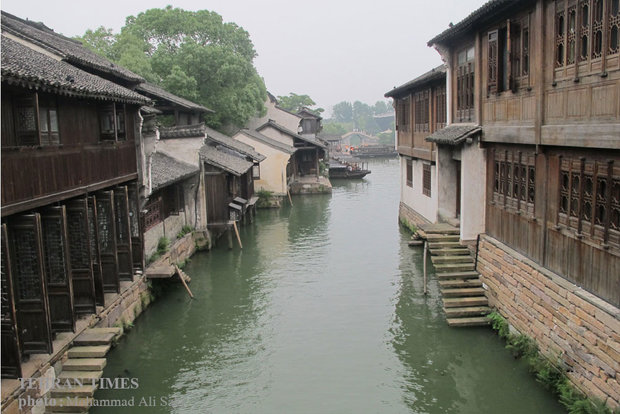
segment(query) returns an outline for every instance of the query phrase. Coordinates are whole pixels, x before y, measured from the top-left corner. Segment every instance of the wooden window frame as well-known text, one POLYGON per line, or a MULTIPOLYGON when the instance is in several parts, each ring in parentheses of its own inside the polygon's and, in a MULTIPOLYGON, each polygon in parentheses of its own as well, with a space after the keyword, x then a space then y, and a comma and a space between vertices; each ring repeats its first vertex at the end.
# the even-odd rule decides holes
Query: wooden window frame
POLYGON ((422 191, 423 195, 430 197, 432 196, 432 183, 431 164, 425 163, 423 165, 423 175, 422 177, 423 187, 422 191))
POLYGON ((15 137, 14 145, 18 147, 30 146, 31 147, 60 145, 60 133, 59 114, 57 101, 55 96, 42 96, 37 92, 20 94, 13 97, 13 114, 15 137), (31 114, 32 129, 19 129, 23 123, 19 121, 20 112, 23 108, 31 114))
POLYGON ((414 130, 417 132, 430 132, 430 112, 429 108, 430 102, 430 91, 428 88, 427 90, 416 92, 414 96, 415 113, 415 117, 414 121, 415 123, 414 130))
POLYGON ((99 117, 100 141, 125 141, 127 138, 126 113, 126 108, 125 104, 113 103, 104 104, 99 107, 99 117))
POLYGON ((445 127, 447 122, 447 99, 446 88, 445 84, 435 87, 435 130, 441 129, 445 127))
POLYGON ((411 159, 407 159, 406 162, 406 185, 409 187, 413 188, 413 163, 411 159))
POLYGON ((456 117, 459 122, 472 121, 474 114, 475 74, 475 46, 472 44, 456 52, 456 63, 457 97, 456 102, 457 106, 456 117), (464 56, 463 60, 460 56, 464 56))
POLYGON ((487 97, 507 91, 515 93, 522 87, 529 87, 530 45, 529 21, 530 17, 529 12, 526 16, 507 20, 505 24, 487 33, 487 97))
POLYGON ((396 106, 397 114, 397 121, 396 126, 398 131, 403 132, 409 132, 410 130, 411 116, 410 112, 411 108, 410 109, 411 100, 409 96, 403 98, 399 98, 396 106))
POLYGON ((494 168, 493 174, 494 179, 492 203, 505 209, 533 218, 535 214, 536 190, 536 177, 535 154, 527 151, 505 150, 505 151, 495 151, 494 168))

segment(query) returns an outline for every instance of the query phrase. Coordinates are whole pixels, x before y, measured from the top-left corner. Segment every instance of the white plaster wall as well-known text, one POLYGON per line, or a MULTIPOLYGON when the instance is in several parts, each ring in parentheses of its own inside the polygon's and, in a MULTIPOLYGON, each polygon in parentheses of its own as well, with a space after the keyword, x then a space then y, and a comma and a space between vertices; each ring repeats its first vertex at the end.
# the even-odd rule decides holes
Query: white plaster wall
POLYGON ((158 152, 162 152, 189 164, 194 165, 198 165, 199 161, 199 151, 204 143, 205 138, 203 135, 198 137, 170 139, 160 139, 157 143, 156 148, 158 152))
POLYGON ((286 195, 287 190, 286 173, 286 167, 291 156, 290 154, 286 153, 242 133, 238 133, 233 138, 254 147, 257 152, 266 156, 266 159, 260 163, 260 179, 254 181, 255 191, 266 190, 271 191, 276 195, 286 195))
MULTIPOLYGON (((454 218, 456 215, 456 170, 453 158, 453 152, 452 147, 442 145, 437 147, 437 169, 438 203, 438 219, 454 218)), ((467 190, 462 187, 462 190, 467 190)))
POLYGON ((477 138, 470 144, 465 143, 461 151, 461 210, 460 231, 462 240, 472 240, 476 239, 477 235, 485 231, 486 182, 486 150, 480 148, 477 138))
POLYGON ((293 138, 289 135, 282 132, 270 126, 269 126, 258 132, 264 135, 277 141, 292 147, 294 144, 293 138))
POLYGON ((437 211, 438 203, 437 201, 438 189, 436 177, 436 165, 431 165, 431 198, 423 194, 423 161, 415 159, 412 160, 413 176, 413 187, 409 187, 406 182, 407 157, 400 157, 401 167, 401 201, 429 221, 433 223, 437 221, 437 211))
POLYGON ((297 132, 301 119, 301 118, 285 111, 277 107, 275 103, 268 98, 265 104, 267 111, 265 116, 258 118, 251 118, 248 122, 246 128, 249 129, 255 129, 266 123, 270 119, 292 131, 297 132))

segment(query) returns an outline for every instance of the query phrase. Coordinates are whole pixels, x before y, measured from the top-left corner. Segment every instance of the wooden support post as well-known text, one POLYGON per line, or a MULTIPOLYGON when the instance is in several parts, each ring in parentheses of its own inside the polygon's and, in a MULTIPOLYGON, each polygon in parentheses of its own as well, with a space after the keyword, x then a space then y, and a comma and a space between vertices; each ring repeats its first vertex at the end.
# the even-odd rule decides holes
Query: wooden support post
POLYGON ((231 225, 228 225, 227 228, 227 233, 228 245, 229 249, 232 249, 233 247, 232 230, 231 225))
POLYGON ((185 280, 184 275, 184 274, 180 268, 175 264, 174 266, 177 274, 183 285, 187 291, 191 299, 194 299, 194 297, 185 280))
POLYGON ((427 264, 428 244, 426 240, 424 243, 423 265, 423 277, 424 295, 427 295, 428 291, 427 290, 427 264))
POLYGON ((293 204, 290 192, 288 188, 287 189, 287 193, 289 201, 291 206, 293 206, 293 204))
POLYGON ((238 243, 239 243, 239 247, 242 249, 243 248, 242 243, 240 237, 240 236, 237 225, 236 226, 236 221, 233 221, 233 228, 234 228, 238 243))

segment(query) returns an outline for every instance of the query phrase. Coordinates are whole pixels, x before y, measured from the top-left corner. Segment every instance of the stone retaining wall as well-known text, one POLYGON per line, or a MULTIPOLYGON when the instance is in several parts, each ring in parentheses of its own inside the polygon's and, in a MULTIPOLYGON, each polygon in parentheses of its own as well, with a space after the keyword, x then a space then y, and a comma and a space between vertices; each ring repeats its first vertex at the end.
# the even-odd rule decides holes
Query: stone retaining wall
POLYGON ((430 223, 429 221, 410 207, 404 203, 400 201, 399 208, 399 220, 406 220, 410 224, 414 224, 417 228, 421 224, 425 224, 430 223))
POLYGON ((497 309, 513 328, 535 340, 542 354, 565 367, 570 381, 589 396, 600 399, 613 409, 620 406, 620 316, 620 310, 536 263, 489 236, 481 236, 478 257, 478 270, 481 274, 481 279, 488 289, 487 294, 491 306, 497 309))

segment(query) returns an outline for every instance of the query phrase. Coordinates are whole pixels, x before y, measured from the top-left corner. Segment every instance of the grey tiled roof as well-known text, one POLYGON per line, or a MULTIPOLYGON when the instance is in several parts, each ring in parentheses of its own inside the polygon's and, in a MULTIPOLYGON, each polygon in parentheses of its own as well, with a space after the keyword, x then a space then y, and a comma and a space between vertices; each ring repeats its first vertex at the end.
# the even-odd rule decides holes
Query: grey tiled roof
POLYGON ((200 156, 202 160, 209 164, 238 176, 240 176, 248 171, 253 165, 253 163, 245 159, 217 149, 218 148, 208 145, 204 145, 200 150, 200 156))
POLYGON ((145 106, 140 107, 140 111, 145 114, 150 115, 155 115, 162 114, 162 112, 154 107, 145 105, 145 106))
MULTIPOLYGON (((387 97, 397 97, 405 93, 409 93, 413 89, 420 87, 432 81, 440 79, 445 79, 446 75, 446 66, 447 65, 443 64, 439 66, 404 84, 400 86, 394 88, 390 91, 386 92, 384 96, 387 97)), ((391 115, 394 116, 393 112, 391 115)))
POLYGON ((207 127, 206 128, 207 140, 223 145, 232 149, 241 154, 251 158, 255 161, 259 162, 263 161, 266 157, 258 152, 251 146, 239 141, 219 132, 207 127))
POLYGON ((307 135, 303 136, 292 131, 286 128, 281 125, 270 119, 270 120, 255 130, 260 131, 266 127, 270 126, 294 138, 302 140, 306 142, 324 149, 328 146, 322 142, 314 137, 310 137, 307 135))
POLYGON ((155 190, 173 183, 182 180, 199 172, 200 170, 199 166, 194 166, 176 159, 164 153, 157 152, 152 155, 151 162, 151 181, 152 189, 155 190))
POLYGON ((203 122, 198 124, 188 125, 175 126, 171 127, 160 127, 159 130, 160 134, 160 138, 164 139, 179 138, 198 137, 205 136, 205 126, 203 122))
POLYGON ((447 145, 457 145, 464 141, 465 139, 481 132, 481 128, 479 125, 463 124, 453 124, 437 131, 430 136, 426 138, 426 141, 447 145))
POLYGON ((41 23, 24 20, 3 11, 2 12, 1 21, 3 33, 8 33, 33 43, 59 56, 64 60, 72 64, 77 64, 84 67, 89 67, 97 71, 115 76, 131 82, 141 82, 145 80, 142 77, 124 68, 113 63, 104 57, 100 56, 86 48, 79 42, 54 32, 54 31, 41 23))
POLYGON ((151 97, 155 100, 162 99, 189 110, 200 112, 215 112, 210 109, 186 99, 175 95, 153 84, 145 82, 137 86, 135 89, 151 97))
POLYGON ((1 38, 1 66, 2 82, 23 87, 69 96, 90 98, 140 104, 150 103, 149 99, 133 91, 107 80, 84 71, 64 61, 60 61, 30 48, 8 38, 3 34, 1 38))
POLYGON ((292 155, 296 150, 294 147, 285 144, 266 136, 255 130, 244 129, 239 131, 240 132, 259 141, 274 148, 292 155))
POLYGON ((519 6, 532 1, 528 0, 489 0, 483 5, 457 24, 453 25, 436 36, 432 39, 428 41, 427 45, 431 46, 434 44, 444 43, 448 41, 455 40, 460 36, 477 27, 483 25, 491 20, 499 14, 514 6, 519 6))

